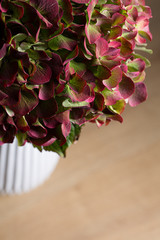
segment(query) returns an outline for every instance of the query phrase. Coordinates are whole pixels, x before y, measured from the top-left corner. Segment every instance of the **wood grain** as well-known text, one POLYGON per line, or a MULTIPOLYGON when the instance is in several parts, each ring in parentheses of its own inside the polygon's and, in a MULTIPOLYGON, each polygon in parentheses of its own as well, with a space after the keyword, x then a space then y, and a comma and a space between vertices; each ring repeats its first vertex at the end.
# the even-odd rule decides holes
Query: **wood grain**
MULTIPOLYGON (((160 101, 160 81, 159 79, 160 59, 157 52, 159 51, 159 36, 154 28, 154 20, 152 25, 155 41, 151 45, 156 53, 152 58, 152 68, 147 70, 147 77, 146 81, 149 94, 149 100, 136 108, 127 108, 123 114, 124 120, 123 125, 116 122, 111 123, 108 127, 103 127, 99 129, 95 126, 90 124, 83 128, 81 137, 78 143, 70 147, 67 153, 67 158, 61 159, 59 164, 55 171, 47 182, 36 190, 22 196, 0 197, 0 240, 7 240, 83 240, 159 240, 160 238, 160 113, 159 109, 160 101)), ((152 11, 157 12, 158 2, 152 1, 152 11)), ((159 16, 156 15, 156 21, 159 16)))

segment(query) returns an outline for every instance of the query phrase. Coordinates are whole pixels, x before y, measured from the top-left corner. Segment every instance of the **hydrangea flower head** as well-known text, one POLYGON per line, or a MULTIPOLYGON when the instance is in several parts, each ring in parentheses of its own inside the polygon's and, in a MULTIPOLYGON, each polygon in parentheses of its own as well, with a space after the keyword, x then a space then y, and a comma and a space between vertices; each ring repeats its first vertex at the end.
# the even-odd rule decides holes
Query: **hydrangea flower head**
POLYGON ((147 59, 139 54, 139 50, 146 50, 146 40, 151 40, 152 36, 149 29, 149 20, 152 16, 150 8, 146 6, 144 0, 25 0, 0 0, 0 140, 1 144, 13 142, 14 136, 18 138, 20 145, 30 142, 39 149, 52 150, 64 155, 67 147, 79 137, 81 127, 87 122, 95 122, 98 126, 106 125, 112 120, 122 122, 122 114, 127 103, 131 106, 136 106, 147 99, 146 87, 144 83, 145 75, 145 68, 150 64, 147 59))

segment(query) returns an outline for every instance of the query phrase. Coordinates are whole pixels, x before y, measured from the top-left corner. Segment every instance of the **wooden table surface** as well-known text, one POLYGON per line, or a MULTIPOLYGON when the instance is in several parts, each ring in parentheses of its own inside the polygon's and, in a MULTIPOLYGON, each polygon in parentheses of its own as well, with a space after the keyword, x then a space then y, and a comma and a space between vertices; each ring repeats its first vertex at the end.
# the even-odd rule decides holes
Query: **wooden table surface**
MULTIPOLYGON (((159 34, 154 26, 160 15, 157 14, 151 24, 154 40, 151 45, 156 53, 152 57, 152 68, 148 69, 146 81, 149 97, 147 101, 136 108, 132 108, 128 107, 123 114, 124 120, 123 125, 117 122, 113 122, 107 127, 103 127, 99 129, 94 125, 90 124, 83 128, 82 134, 78 143, 71 146, 67 153, 67 158, 61 159, 55 171, 47 182, 36 190, 22 196, 0 197, 0 240, 92 240, 160 240, 160 107, 160 79, 159 75, 160 63, 160 59, 159 34)), ((158 1, 152 1, 152 11, 157 13, 158 1)))

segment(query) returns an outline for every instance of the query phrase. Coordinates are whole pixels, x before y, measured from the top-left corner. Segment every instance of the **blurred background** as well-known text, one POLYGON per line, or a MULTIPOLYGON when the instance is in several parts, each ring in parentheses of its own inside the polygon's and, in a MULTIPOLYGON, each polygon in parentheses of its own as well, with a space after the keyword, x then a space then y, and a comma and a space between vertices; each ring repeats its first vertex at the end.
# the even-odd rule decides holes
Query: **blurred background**
POLYGON ((77 144, 75 144, 69 148, 66 159, 61 159, 55 171, 47 182, 37 189, 30 193, 19 196, 6 197, 8 196, 0 196, 0 240, 7 240, 75 240, 159 240, 160 238, 160 108, 160 78, 160 13, 159 15, 160 3, 158 0, 147 0, 147 5, 151 6, 153 17, 151 21, 150 28, 153 35, 153 42, 148 44, 148 48, 153 48, 154 55, 148 56, 153 66, 147 70, 146 84, 148 89, 148 100, 135 108, 127 107, 123 115, 124 120, 123 125, 117 122, 113 122, 107 127, 101 127, 99 130, 95 125, 89 124, 83 128, 81 137, 77 144))

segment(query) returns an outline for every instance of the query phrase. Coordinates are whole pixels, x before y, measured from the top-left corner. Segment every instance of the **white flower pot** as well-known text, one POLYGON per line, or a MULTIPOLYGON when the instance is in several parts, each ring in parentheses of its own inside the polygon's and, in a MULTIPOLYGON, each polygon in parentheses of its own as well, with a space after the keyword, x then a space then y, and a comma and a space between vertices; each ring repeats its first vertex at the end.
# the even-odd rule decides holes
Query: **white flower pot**
POLYGON ((32 144, 28 143, 21 147, 17 146, 17 139, 13 143, 0 146, 0 194, 19 194, 30 191, 38 186, 44 182, 51 174, 55 168, 57 164, 59 159, 59 155, 57 153, 45 151, 40 152, 40 151, 32 146, 32 144))

